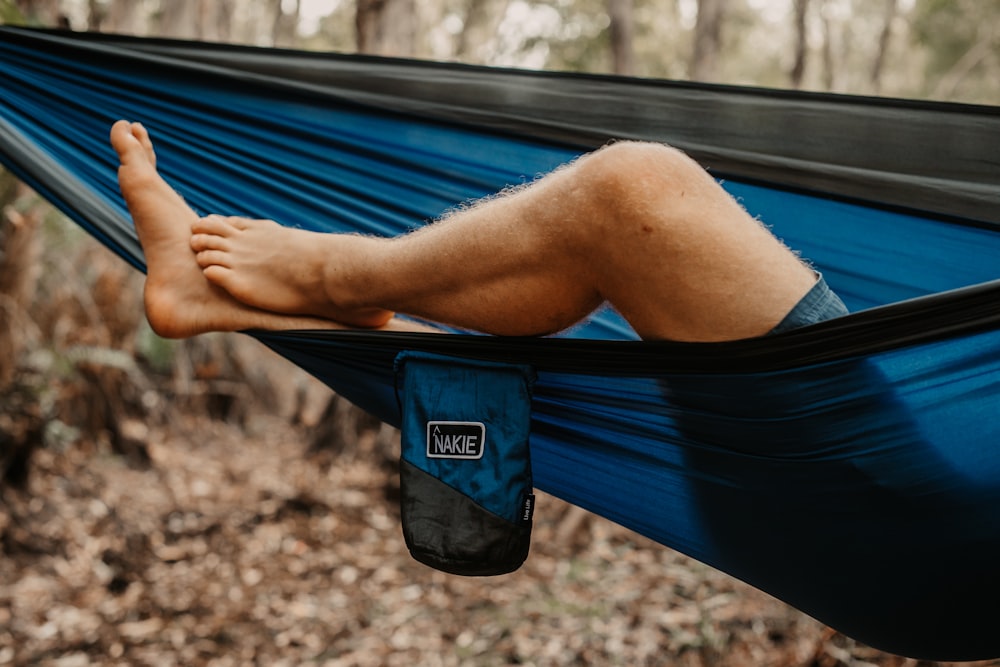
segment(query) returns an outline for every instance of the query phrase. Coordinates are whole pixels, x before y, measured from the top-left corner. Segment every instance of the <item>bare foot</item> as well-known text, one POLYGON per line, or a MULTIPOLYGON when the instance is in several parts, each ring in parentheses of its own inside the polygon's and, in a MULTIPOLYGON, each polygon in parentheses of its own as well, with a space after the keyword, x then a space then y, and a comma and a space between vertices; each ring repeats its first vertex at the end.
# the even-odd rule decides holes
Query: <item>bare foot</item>
POLYGON ((194 222, 191 246, 207 280, 224 289, 239 301, 269 311, 289 314, 318 316, 358 327, 380 327, 393 318, 394 312, 374 307, 358 307, 350 304, 351 290, 344 273, 330 275, 335 271, 341 271, 351 259, 366 252, 376 240, 353 235, 319 233, 283 227, 274 221, 212 215, 194 222), (344 293, 336 296, 330 292, 335 286, 344 293))
MULTIPOLYGON (((223 289, 207 281, 190 247, 192 227, 199 217, 159 175, 155 167, 155 154, 147 132, 140 124, 120 120, 112 126, 110 138, 121 162, 118 172, 120 188, 133 218, 147 263, 147 277, 143 294, 147 318, 154 331, 161 336, 172 338, 186 337, 210 331, 234 331, 250 329, 284 330, 289 329, 346 328, 327 319, 288 316, 264 311, 239 302, 223 289)), ((413 328, 406 326, 390 326, 386 328, 413 328)))

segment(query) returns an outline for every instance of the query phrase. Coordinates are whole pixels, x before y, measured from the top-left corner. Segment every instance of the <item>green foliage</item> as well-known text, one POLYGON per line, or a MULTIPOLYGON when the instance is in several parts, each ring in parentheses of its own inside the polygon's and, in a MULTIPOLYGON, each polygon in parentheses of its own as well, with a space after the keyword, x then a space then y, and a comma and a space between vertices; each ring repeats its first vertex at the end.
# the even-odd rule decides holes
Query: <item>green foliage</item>
POLYGON ((318 32, 302 40, 301 47, 317 50, 327 50, 341 52, 352 52, 356 50, 356 38, 354 22, 354 2, 341 2, 326 16, 320 22, 320 26, 318 32))
MULTIPOLYGON (((888 32, 886 19, 891 0, 809 0, 805 26, 806 44, 804 77, 797 84, 809 89, 858 94, 874 94, 996 104, 1000 101, 1000 0, 897 0, 888 32)), ((471 62, 489 65, 607 73, 613 69, 607 0, 421 0, 412 19, 413 57, 471 62)), ((792 19, 791 0, 728 0, 722 19, 722 39, 712 79, 724 83, 773 87, 788 86, 799 32, 792 19)), ((632 0, 634 73, 643 77, 682 79, 689 77, 698 0, 632 0)), ((72 15, 80 26, 95 27, 93 12, 103 12, 102 30, 175 34, 178 21, 167 21, 162 2, 121 0, 64 0, 58 7, 72 15)), ((294 41, 282 40, 297 48, 350 52, 356 51, 356 0, 325 3, 299 3, 303 22, 294 41)), ((227 0, 225 5, 246 18, 236 22, 216 11, 211 15, 226 28, 212 30, 194 25, 181 26, 183 34, 264 45, 280 40, 274 17, 275 0, 227 0)), ((0 1, 0 22, 23 24, 50 13, 53 3, 0 1)), ((223 4, 200 0, 177 0, 177 7, 217 7, 223 4)), ((192 22, 203 14, 187 10, 179 15, 192 22)))
POLYGON ((534 3, 538 5, 549 6, 559 13, 559 29, 548 37, 549 54, 545 68, 562 70, 599 72, 608 72, 611 68, 609 52, 609 29, 610 20, 607 14, 604 0, 564 0, 553 3, 534 3))
POLYGON ((979 102, 997 103, 1000 92, 1000 9, 1000 0, 917 0, 912 16, 912 33, 914 41, 926 55, 926 77, 923 91, 926 95, 979 102))
POLYGON ((173 368, 177 352, 178 343, 173 340, 165 339, 155 334, 144 321, 136 333, 135 345, 137 354, 153 372, 161 375, 168 376, 173 368))
POLYGON ((980 12, 991 3, 1000 7, 1000 4, 989 0, 975 0, 973 9, 979 10, 971 13, 963 5, 970 4, 959 0, 921 0, 916 4, 913 16, 913 35, 917 43, 929 47, 928 72, 936 74, 943 73, 953 66, 977 39, 978 33, 982 30, 980 12))
POLYGON ((17 182, 13 175, 1 166, 0 167, 0 206, 6 205, 13 197, 15 187, 17 182))
POLYGON ((633 47, 637 70, 636 74, 640 76, 671 79, 681 79, 685 77, 688 69, 688 58, 692 48, 690 30, 684 23, 678 9, 676 2, 665 2, 661 0, 635 0, 633 13, 635 37, 633 47))
POLYGON ((18 25, 26 22, 24 17, 15 5, 13 0, 0 0, 0 24, 18 25))

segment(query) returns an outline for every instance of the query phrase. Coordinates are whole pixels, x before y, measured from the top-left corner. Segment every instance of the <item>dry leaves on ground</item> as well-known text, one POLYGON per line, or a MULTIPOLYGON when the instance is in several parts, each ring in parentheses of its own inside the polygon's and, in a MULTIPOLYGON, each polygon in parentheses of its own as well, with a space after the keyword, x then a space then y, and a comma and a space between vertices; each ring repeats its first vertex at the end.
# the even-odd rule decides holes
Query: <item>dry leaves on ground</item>
POLYGON ((411 560, 400 535, 394 474, 356 455, 333 458, 307 454, 308 434, 271 418, 252 419, 245 430, 206 419, 191 418, 145 434, 152 465, 142 471, 128 467, 121 457, 77 447, 37 450, 27 491, 4 490, 0 516, 0 664, 70 667, 89 665, 317 665, 321 666, 550 665, 814 665, 818 667, 918 664, 862 647, 759 592, 617 526, 542 495, 538 504, 531 557, 519 572, 500 578, 461 578, 433 571, 411 560))

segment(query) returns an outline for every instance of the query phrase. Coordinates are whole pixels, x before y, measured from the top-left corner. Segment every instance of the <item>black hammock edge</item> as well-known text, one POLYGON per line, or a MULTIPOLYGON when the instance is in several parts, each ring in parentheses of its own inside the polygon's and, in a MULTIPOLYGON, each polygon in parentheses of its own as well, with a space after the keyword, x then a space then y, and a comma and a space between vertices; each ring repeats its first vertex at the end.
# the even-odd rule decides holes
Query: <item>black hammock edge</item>
POLYGON ((297 347, 321 347, 337 346, 392 355, 404 349, 501 362, 528 363, 540 371, 617 376, 651 376, 674 373, 722 374, 778 371, 858 357, 990 331, 1000 327, 1000 280, 998 280, 874 308, 776 335, 726 342, 700 343, 664 341, 615 341, 545 337, 512 337, 463 334, 350 330, 319 330, 272 332, 247 332, 265 341, 295 340, 297 347))

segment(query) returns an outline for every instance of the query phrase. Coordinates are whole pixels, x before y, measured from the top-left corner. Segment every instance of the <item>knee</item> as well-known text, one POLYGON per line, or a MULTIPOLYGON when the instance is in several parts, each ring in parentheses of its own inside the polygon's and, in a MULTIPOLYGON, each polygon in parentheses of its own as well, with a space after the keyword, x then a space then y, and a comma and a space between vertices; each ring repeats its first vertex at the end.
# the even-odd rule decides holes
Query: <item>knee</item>
POLYGON ((707 177, 704 169, 681 151, 661 143, 632 141, 620 141, 606 146, 581 159, 579 167, 582 186, 591 197, 593 206, 611 216, 620 211, 627 210, 632 214, 643 211, 648 205, 659 204, 668 199, 677 201, 707 177))

